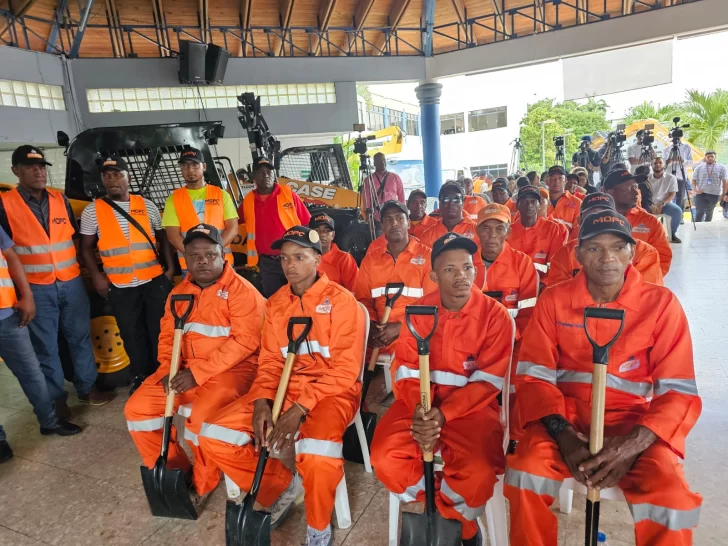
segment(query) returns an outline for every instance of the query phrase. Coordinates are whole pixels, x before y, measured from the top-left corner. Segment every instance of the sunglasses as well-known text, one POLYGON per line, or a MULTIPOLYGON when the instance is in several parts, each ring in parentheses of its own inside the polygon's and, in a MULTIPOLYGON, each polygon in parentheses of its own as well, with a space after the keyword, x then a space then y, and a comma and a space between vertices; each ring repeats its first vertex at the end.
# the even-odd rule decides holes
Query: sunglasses
POLYGON ((463 200, 462 196, 458 195, 453 195, 455 196, 447 196, 440 199, 441 204, 459 204, 463 202, 463 200))

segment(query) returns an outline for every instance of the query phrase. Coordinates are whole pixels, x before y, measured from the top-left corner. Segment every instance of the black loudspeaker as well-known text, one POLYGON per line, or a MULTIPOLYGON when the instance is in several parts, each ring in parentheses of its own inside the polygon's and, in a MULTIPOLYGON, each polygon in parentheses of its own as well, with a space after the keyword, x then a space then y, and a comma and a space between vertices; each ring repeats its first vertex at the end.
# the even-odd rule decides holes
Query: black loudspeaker
POLYGON ((221 85, 223 81, 228 61, 231 55, 228 51, 218 46, 212 44, 208 46, 205 61, 205 80, 210 84, 216 84, 221 85))
POLYGON ((180 46, 179 59, 180 63, 179 68, 179 78, 181 83, 200 83, 205 81, 205 67, 207 44, 191 41, 180 40, 179 44, 180 46))

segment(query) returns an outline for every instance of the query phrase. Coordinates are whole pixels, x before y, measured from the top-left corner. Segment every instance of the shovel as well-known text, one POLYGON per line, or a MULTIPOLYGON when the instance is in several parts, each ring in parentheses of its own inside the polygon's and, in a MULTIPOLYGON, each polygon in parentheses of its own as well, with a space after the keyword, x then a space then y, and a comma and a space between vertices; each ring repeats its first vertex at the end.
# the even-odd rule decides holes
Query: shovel
MULTIPOLYGON (((592 455, 598 454, 603 446, 606 385, 607 368, 610 348, 618 339, 624 326, 625 310, 601 308, 585 308, 584 317, 584 327, 586 335, 593 349, 593 361, 594 365, 592 383, 591 418, 589 444, 589 450, 592 455), (619 329, 612 339, 605 345, 600 346, 590 336, 587 324, 589 318, 620 321, 619 329)), ((589 487, 587 493, 586 513, 585 546, 597 546, 600 509, 600 491, 589 487)))
MULTIPOLYGON (((402 527, 399 546, 461 546, 461 523, 455 520, 449 520, 442 517, 436 510, 435 504, 434 467, 432 450, 423 454, 426 501, 426 512, 422 514, 402 513, 402 527)), ((434 334, 438 323, 438 308, 434 306, 407 306, 405 312, 406 322, 408 328, 417 341, 420 375, 420 403, 426 412, 431 409, 430 390, 430 379, 429 362, 430 340, 434 334), (432 316, 434 320, 433 328, 426 337, 421 337, 411 322, 411 315, 432 316)))
MULTIPOLYGON (((364 411, 364 404, 375 369, 381 348, 373 348, 368 367, 364 372, 361 399, 360 413, 368 447, 372 442, 377 420, 377 413, 364 411)), ((361 464, 364 462, 360 443, 355 425, 351 425, 346 431, 343 438, 343 455, 345 460, 361 464)), ((383 326, 387 324, 393 306, 404 290, 404 283, 388 283, 385 288, 385 306, 383 316, 379 324, 383 326)))
MULTIPOLYGON (((263 447, 260 454, 250 492, 246 496, 242 504, 228 500, 226 507, 226 546, 270 546, 271 522, 271 516, 269 512, 255 511, 254 506, 263 476, 268 457, 268 447, 263 447)), ((289 321, 287 332, 289 340, 286 359, 274 402, 272 413, 272 420, 275 425, 280 416, 295 358, 300 346, 309 334, 313 322, 311 317, 292 317, 289 321), (294 337, 293 330, 295 325, 300 325, 304 327, 299 335, 294 337)))
MULTIPOLYGON (((167 394, 164 416, 163 434, 160 455, 152 469, 142 466, 141 475, 150 510, 154 516, 160 517, 196 520, 197 514, 190 498, 189 489, 185 477, 185 473, 180 469, 170 469, 166 467, 170 441, 172 423, 174 412, 175 391, 170 387, 167 394)), ((172 354, 169 376, 169 384, 178 372, 181 355, 181 347, 184 325, 192 310, 194 303, 194 295, 190 294, 171 295, 170 302, 170 307, 175 323, 172 354), (177 314, 176 305, 179 302, 185 302, 187 307, 181 317, 177 314)))

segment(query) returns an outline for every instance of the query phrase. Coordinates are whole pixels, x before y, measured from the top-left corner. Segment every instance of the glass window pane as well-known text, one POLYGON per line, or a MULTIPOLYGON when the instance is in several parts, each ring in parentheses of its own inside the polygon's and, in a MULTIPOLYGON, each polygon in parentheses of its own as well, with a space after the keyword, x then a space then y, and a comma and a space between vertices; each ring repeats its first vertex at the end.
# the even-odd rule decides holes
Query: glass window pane
POLYGON ((288 95, 283 95, 279 97, 279 104, 282 105, 289 105, 289 99, 288 95))
POLYGON ((124 96, 123 89, 111 89, 111 96, 114 101, 120 100, 124 100, 124 96))
POLYGON ((125 101, 126 109, 131 112, 133 111, 137 111, 138 109, 136 100, 127 100, 129 101, 125 101))
POLYGON ((287 95, 288 93, 288 87, 285 85, 278 85, 277 88, 278 95, 287 95))
POLYGON ((113 102, 109 101, 102 101, 101 104, 102 112, 113 112, 114 110, 113 106, 113 102))
POLYGON ((327 93, 327 103, 336 103, 336 97, 335 93, 327 93))
POLYGON ((135 89, 124 89, 123 91, 125 100, 135 100, 136 96, 135 91, 135 89))
POLYGON ((159 97, 163 99, 167 99, 170 98, 171 94, 169 88, 159 88, 159 97))
POLYGON ((219 87, 215 88, 215 93, 216 97, 226 97, 227 95, 226 91, 224 87, 219 87))
POLYGON ((148 98, 147 89, 145 88, 139 88, 141 89, 136 89, 136 98, 139 99, 146 99, 148 98))
POLYGON ((172 98, 179 99, 177 98, 182 98, 183 94, 183 90, 180 88, 171 88, 170 90, 170 94, 172 98))
POLYGON ((13 81, 12 83, 13 89, 16 94, 25 94, 26 90, 25 85, 21 82, 13 81))
POLYGON ((309 104, 308 97, 308 95, 299 95, 298 97, 300 105, 301 104, 309 104))
POLYGON ((295 105, 299 104, 299 99, 298 95, 290 95, 288 98, 289 102, 291 105, 295 105))
POLYGON ((58 86, 50 86, 51 90, 51 96, 56 99, 62 99, 63 97, 62 87, 58 86))
POLYGON ((109 89, 99 89, 99 99, 102 100, 107 100, 105 101, 111 100, 112 96, 111 95, 111 90, 109 89))
POLYGON ((307 84, 306 86, 308 94, 312 94, 316 92, 316 84, 307 84))
POLYGON ((89 101, 89 111, 92 113, 100 113, 101 111, 101 106, 100 102, 96 101, 89 101))
POLYGON ((150 110, 155 111, 161 110, 161 102, 158 100, 150 100, 150 110))
POLYGON ((217 99, 215 98, 207 98, 204 100, 205 108, 217 108, 217 99))
POLYGON ((12 92, 12 84, 8 81, 4 80, 0 80, 0 93, 7 93, 12 92))
POLYGON ((287 86, 288 90, 288 94, 295 95, 293 94, 297 94, 297 85, 295 84, 288 84, 287 86))
POLYGON ((98 90, 93 89, 87 91, 87 99, 90 101, 94 101, 99 100, 99 95, 98 90))
MULTIPOLYGON (((28 97, 26 96, 21 95, 17 95, 15 96, 16 104, 19 107, 26 107, 26 108, 30 106, 28 97)), ((65 106, 61 100, 61 106, 60 110, 65 110, 65 106)))
POLYGON ((317 96, 314 94, 309 94, 308 97, 308 103, 311 104, 316 104, 317 102, 317 96))
POLYGON ((279 104, 278 95, 269 97, 269 105, 272 106, 278 106, 279 104))
POLYGON ((15 98, 13 94, 2 94, 2 104, 5 106, 16 106, 15 98))
POLYGON ((317 102, 320 104, 324 104, 327 102, 326 99, 326 95, 323 93, 319 93, 317 96, 317 102))
POLYGON ((168 99, 165 99, 161 100, 161 110, 173 110, 172 101, 168 99))
POLYGON ((42 108, 41 102, 39 97, 30 96, 32 97, 29 97, 30 105, 31 108, 42 108))
POLYGON ((138 106, 140 111, 149 111, 150 109, 150 104, 148 100, 139 100, 138 102, 138 106))
POLYGON ((227 106, 231 108, 236 108, 238 104, 237 98, 233 97, 228 97, 227 102, 227 106))
POLYGON ((156 88, 148 88, 147 91, 149 99, 158 99, 160 95, 159 94, 159 90, 156 88))
POLYGON ((180 110, 184 109, 184 101, 181 99, 176 99, 171 102, 173 102, 173 106, 175 110, 180 110))
POLYGON ((326 87, 324 83, 320 83, 316 84, 316 89, 317 93, 325 93, 326 91, 326 87))
POLYGON ((124 101, 123 100, 121 101, 114 101, 113 106, 114 104, 114 111, 120 112, 124 112, 126 108, 124 101))

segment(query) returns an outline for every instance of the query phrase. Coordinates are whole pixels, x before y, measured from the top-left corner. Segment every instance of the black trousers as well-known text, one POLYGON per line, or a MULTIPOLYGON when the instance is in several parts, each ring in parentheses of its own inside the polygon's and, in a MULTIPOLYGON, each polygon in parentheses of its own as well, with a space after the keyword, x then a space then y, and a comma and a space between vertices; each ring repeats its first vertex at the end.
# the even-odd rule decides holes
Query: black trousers
POLYGON ((269 298, 282 287, 288 283, 282 269, 279 256, 260 255, 258 264, 260 272, 264 298, 269 298))
POLYGON ((163 274, 146 283, 135 287, 118 288, 112 285, 109 295, 113 313, 118 325, 125 350, 130 360, 131 373, 133 377, 138 375, 147 376, 155 372, 159 365, 157 358, 158 339, 160 332, 160 322, 164 314, 167 298, 172 288, 172 282, 163 274))
POLYGON ((706 193, 695 195, 694 202, 696 210, 696 222, 712 222, 713 213, 720 198, 720 196, 706 193))

